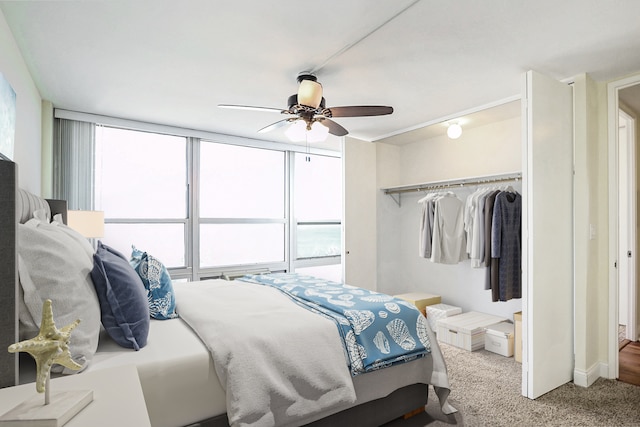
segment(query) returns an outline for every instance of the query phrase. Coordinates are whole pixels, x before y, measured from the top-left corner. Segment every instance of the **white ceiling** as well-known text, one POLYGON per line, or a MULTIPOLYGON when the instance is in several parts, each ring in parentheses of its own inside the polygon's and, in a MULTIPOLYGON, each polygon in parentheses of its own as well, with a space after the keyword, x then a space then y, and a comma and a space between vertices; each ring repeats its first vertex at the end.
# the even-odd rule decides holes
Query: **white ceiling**
POLYGON ((358 105, 392 105, 396 111, 390 116, 335 119, 355 137, 371 141, 408 142, 398 134, 484 107, 518 99, 522 72, 532 69, 562 80, 586 71, 596 80, 608 80, 640 70, 640 0, 550 0, 325 0, 320 2, 245 0, 224 1, 196 0, 139 0, 129 1, 0 1, 0 6, 43 98, 60 108, 233 135, 283 141, 282 130, 260 135, 255 131, 284 117, 274 113, 220 109, 218 103, 286 108, 287 97, 297 91, 296 75, 303 70, 314 70, 323 85, 327 106, 358 105))

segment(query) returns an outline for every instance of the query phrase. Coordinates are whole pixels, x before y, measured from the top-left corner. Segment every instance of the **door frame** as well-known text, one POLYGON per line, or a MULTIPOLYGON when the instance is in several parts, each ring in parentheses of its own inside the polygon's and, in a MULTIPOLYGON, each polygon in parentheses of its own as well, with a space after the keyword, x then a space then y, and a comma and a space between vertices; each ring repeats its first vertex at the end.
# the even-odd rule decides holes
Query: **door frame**
POLYGON ((619 350, 618 339, 619 305, 619 281, 617 268, 619 231, 618 216, 619 212, 618 205, 619 188, 618 183, 618 138, 619 134, 618 123, 619 110, 620 106, 619 99, 619 90, 635 85, 640 84, 640 74, 607 83, 607 91, 608 105, 607 110, 608 126, 608 164, 609 174, 608 178, 609 196, 609 323, 608 330, 609 334, 608 345, 608 377, 613 380, 619 376, 619 362, 618 358, 619 350))

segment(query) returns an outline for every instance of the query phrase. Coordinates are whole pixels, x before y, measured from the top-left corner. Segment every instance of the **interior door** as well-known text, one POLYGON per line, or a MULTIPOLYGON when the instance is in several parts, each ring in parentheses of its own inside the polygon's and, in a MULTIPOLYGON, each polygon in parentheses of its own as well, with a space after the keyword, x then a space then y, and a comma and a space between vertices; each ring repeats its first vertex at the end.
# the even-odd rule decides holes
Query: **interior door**
POLYGON ((633 254, 630 236, 629 232, 634 224, 630 222, 630 191, 634 191, 635 187, 629 177, 631 166, 630 162, 635 159, 631 157, 629 141, 627 137, 627 118, 622 109, 619 114, 618 147, 618 178, 619 192, 618 196, 619 228, 620 232, 618 242, 618 264, 619 286, 619 325, 628 325, 628 313, 629 291, 631 256, 627 257, 627 253, 633 254))
POLYGON ((573 280, 573 108, 572 87, 530 70, 523 77, 523 258, 523 369, 522 394, 533 399, 572 380, 574 367, 573 280))
POLYGON ((376 177, 376 145, 368 142, 346 137, 343 144, 343 174, 344 180, 343 203, 344 208, 343 227, 344 232, 343 257, 343 281, 351 285, 377 291, 376 264, 376 223, 377 197, 378 193, 376 177))
POLYGON ((625 338, 635 341, 636 333, 636 307, 635 303, 636 295, 636 217, 636 177, 635 128, 635 119, 620 108, 619 114, 618 149, 618 216, 619 224, 618 251, 619 313, 619 325, 626 325, 625 338))

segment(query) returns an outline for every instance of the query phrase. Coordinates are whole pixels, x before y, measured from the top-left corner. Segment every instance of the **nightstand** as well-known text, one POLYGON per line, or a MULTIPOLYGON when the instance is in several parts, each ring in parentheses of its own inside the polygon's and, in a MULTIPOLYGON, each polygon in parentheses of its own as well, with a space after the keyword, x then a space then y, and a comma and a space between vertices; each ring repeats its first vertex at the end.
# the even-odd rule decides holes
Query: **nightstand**
MULTIPOLYGON (((133 364, 120 367, 87 372, 51 379, 51 391, 70 390, 93 390, 93 401, 67 423, 64 427, 81 427, 146 426, 151 427, 137 371, 133 364)), ((22 385, 0 389, 0 416, 4 414, 19 404, 37 394, 34 382, 22 385)), ((44 403, 44 394, 42 398, 44 403)))

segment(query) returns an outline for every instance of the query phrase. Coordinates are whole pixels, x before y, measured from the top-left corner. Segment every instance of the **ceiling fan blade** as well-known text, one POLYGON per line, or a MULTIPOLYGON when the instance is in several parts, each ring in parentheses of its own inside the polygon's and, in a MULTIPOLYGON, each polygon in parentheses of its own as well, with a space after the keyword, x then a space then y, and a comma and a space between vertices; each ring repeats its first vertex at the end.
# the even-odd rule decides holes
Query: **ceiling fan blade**
POLYGON ((318 118, 317 121, 328 128, 329 128, 329 133, 330 133, 337 136, 344 136, 348 134, 348 131, 343 127, 339 124, 332 120, 325 118, 318 118))
POLYGON ((331 117, 348 117, 371 116, 387 115, 393 113, 393 107, 387 106, 343 106, 341 107, 332 107, 327 109, 331 112, 331 117))
POLYGON ((222 108, 233 109, 247 110, 254 111, 263 111, 280 113, 287 114, 289 113, 288 110, 284 110, 279 108, 265 107, 252 106, 238 105, 223 104, 219 104, 218 107, 222 108))
POLYGON ((267 126, 259 130, 258 133, 264 133, 269 132, 284 126, 286 125, 291 121, 296 119, 284 119, 279 121, 278 121, 267 126))

